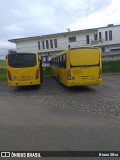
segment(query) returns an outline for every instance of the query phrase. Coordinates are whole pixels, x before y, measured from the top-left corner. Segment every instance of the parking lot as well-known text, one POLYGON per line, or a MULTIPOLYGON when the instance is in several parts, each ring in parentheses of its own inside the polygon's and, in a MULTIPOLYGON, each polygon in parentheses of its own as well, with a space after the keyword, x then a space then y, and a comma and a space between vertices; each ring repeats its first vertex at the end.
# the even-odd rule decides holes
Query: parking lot
MULTIPOLYGON (((120 147, 119 139, 120 139, 120 82, 120 75, 112 75, 104 74, 103 77, 103 84, 99 86, 90 86, 76 87, 68 88, 58 83, 54 78, 50 77, 44 77, 44 83, 39 87, 8 87, 6 81, 0 82, 0 150, 5 151, 112 151, 118 151, 120 147)), ((91 157, 89 160, 100 159, 91 157)), ((76 158, 69 158, 68 156, 67 160, 76 158)), ((58 159, 64 159, 63 157, 58 159)), ((80 158, 83 159, 88 159, 86 158, 80 158)))
POLYGON ((103 115, 107 115, 118 119, 120 118, 120 74, 116 75, 108 74, 103 74, 103 84, 98 86, 86 86, 74 87, 68 88, 58 83, 52 76, 44 77, 44 83, 39 87, 32 86, 28 87, 8 87, 6 81, 2 82, 0 82, 0 95, 12 97, 16 98, 16 97, 22 100, 27 99, 38 104, 41 103, 51 105, 55 105, 53 106, 69 109, 88 112, 92 112, 103 115))

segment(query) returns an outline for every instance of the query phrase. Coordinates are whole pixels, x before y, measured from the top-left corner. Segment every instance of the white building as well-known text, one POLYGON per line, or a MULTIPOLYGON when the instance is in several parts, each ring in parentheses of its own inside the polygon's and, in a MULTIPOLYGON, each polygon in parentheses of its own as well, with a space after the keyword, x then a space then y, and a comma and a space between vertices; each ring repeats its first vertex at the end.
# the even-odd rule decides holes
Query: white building
POLYGON ((116 25, 110 24, 108 26, 104 27, 88 29, 75 31, 71 31, 60 33, 46 35, 31 37, 21 38, 15 39, 11 39, 8 41, 15 43, 17 52, 29 52, 33 53, 34 52, 38 52, 43 61, 49 61, 50 57, 54 54, 66 49, 70 45, 71 49, 73 47, 93 46, 100 47, 103 52, 103 57, 107 57, 106 59, 112 56, 114 59, 114 55, 119 58, 120 58, 120 54, 115 52, 112 51, 116 51, 118 52, 120 49, 120 25, 116 25))

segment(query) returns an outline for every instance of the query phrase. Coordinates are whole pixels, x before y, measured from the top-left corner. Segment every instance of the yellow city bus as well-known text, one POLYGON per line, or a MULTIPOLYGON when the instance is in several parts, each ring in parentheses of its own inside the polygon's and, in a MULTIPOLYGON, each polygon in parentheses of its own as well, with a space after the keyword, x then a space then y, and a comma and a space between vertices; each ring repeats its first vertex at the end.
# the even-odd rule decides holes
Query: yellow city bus
POLYGON ((8 86, 18 86, 35 85, 40 85, 42 82, 42 64, 40 60, 39 59, 38 53, 24 53, 10 52, 6 57, 6 66, 7 72, 8 86))
POLYGON ((102 65, 101 54, 101 50, 98 48, 87 47, 84 47, 80 48, 70 48, 64 51, 53 56, 52 55, 51 62, 51 67, 53 75, 58 81, 66 86, 75 86, 86 85, 90 85, 101 84, 102 82, 102 65))

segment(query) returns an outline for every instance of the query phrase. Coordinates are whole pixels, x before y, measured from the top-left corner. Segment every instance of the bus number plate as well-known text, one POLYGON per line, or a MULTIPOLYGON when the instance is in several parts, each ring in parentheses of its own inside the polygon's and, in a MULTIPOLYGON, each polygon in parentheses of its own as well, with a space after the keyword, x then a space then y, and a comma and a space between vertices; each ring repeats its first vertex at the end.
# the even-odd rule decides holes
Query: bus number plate
POLYGON ((30 76, 21 76, 21 79, 24 80, 29 80, 30 78, 30 76))
POLYGON ((83 79, 87 79, 89 77, 87 76, 82 76, 83 79))

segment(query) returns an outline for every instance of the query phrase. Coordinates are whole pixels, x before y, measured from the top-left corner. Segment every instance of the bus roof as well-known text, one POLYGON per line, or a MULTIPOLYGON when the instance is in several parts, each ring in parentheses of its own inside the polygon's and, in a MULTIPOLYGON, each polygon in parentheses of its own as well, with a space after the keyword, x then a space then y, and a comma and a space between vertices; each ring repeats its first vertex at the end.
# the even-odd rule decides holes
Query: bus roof
POLYGON ((97 49, 101 51, 102 50, 98 47, 79 47, 77 48, 69 48, 63 51, 52 56, 51 58, 54 58, 63 54, 69 50, 84 49, 97 49))
POLYGON ((39 53, 35 53, 23 52, 18 52, 12 51, 11 53, 11 50, 8 54, 10 55, 15 54, 37 54, 39 53))

